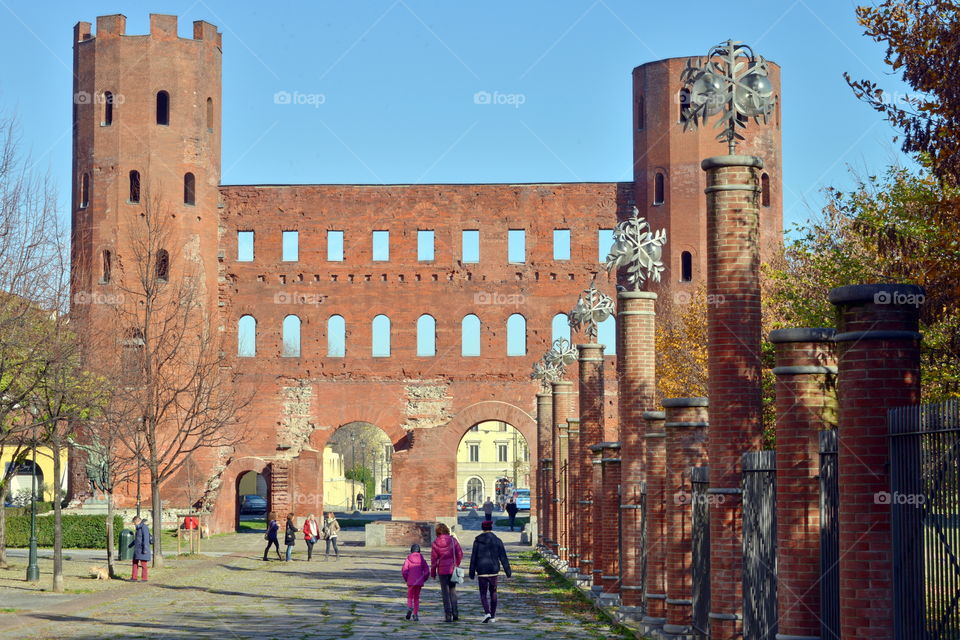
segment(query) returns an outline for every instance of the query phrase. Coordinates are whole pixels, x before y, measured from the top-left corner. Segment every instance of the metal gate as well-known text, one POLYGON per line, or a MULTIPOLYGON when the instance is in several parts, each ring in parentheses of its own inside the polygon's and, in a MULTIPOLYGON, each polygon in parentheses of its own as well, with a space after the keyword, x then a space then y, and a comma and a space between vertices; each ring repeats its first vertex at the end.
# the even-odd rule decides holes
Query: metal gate
POLYGON ((819 432, 820 468, 820 569, 821 636, 822 640, 840 640, 839 592, 839 499, 837 449, 837 433, 834 429, 819 432))
POLYGON ((640 548, 634 551, 640 554, 641 561, 640 574, 640 585, 641 593, 645 595, 642 599, 642 613, 645 617, 647 613, 646 587, 647 583, 647 560, 648 540, 647 517, 647 483, 644 481, 640 483, 639 509, 641 521, 640 526, 640 548))
POLYGON ((703 638, 707 638, 709 633, 710 587, 710 539, 709 510, 707 490, 709 486, 709 467, 694 467, 691 474, 692 484, 692 532, 693 628, 703 638))
POLYGON ((743 637, 751 640, 773 638, 777 635, 776 513, 775 453, 771 451, 745 452, 742 457, 743 523, 743 637))
POLYGON ((960 640, 960 401, 952 400, 940 404, 908 407, 891 410, 888 414, 891 469, 890 494, 877 494, 875 501, 890 504, 894 560, 893 569, 894 613, 895 637, 929 640, 960 640))

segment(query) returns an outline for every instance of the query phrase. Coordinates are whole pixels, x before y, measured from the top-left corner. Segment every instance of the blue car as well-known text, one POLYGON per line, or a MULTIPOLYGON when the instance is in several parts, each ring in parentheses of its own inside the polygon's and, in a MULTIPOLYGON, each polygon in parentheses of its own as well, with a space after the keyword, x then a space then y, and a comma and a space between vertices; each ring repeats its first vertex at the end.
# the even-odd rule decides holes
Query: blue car
POLYGON ((518 510, 530 510, 530 489, 519 489, 514 491, 514 498, 518 508, 518 510))

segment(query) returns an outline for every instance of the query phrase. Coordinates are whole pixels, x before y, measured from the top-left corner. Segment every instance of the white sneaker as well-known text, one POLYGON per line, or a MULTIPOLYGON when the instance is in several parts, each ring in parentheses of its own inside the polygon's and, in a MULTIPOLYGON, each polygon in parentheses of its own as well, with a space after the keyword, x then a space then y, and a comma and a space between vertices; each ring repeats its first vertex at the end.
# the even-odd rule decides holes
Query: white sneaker
POLYGON ((481 622, 484 623, 485 623, 489 622, 492 618, 490 614, 485 614, 481 622))
POLYGON ((498 620, 494 617, 490 617, 489 622, 491 622, 492 623, 497 621, 498 620))

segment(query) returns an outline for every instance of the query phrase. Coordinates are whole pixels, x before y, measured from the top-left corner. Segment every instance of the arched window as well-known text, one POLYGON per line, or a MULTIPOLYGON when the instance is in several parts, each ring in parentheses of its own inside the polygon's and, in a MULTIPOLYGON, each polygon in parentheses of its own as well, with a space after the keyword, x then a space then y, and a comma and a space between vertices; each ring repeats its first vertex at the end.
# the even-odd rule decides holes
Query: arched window
POLYGON ((128 201, 131 203, 140 203, 141 183, 140 173, 134 169, 129 172, 129 184, 128 201))
POLYGON ((112 124, 113 116, 114 99, 113 95, 109 90, 103 93, 103 113, 102 126, 109 126, 112 124))
POLYGON ((289 315, 284 318, 282 326, 282 357, 300 357, 301 353, 301 321, 299 317, 295 315, 289 315))
POLYGON ((617 351, 616 348, 616 321, 615 316, 610 315, 606 320, 598 324, 598 335, 597 342, 605 346, 604 355, 615 355, 617 351))
POLYGON ((764 207, 769 207, 771 202, 770 182, 768 173, 763 173, 761 176, 761 205, 764 207))
POLYGON ((101 283, 108 283, 111 281, 112 261, 111 251, 105 249, 102 252, 102 274, 101 283))
POLYGON ((170 119, 170 101, 168 91, 161 90, 156 95, 156 123, 159 125, 169 125, 170 119))
POLYGON ((654 198, 653 205, 662 205, 664 202, 665 187, 664 189, 664 174, 660 172, 655 173, 654 194, 654 198))
POLYGON ((461 355, 465 357, 471 357, 480 356, 481 349, 480 342, 481 323, 479 317, 473 314, 465 315, 462 321, 461 334, 461 355))
POLYGON ((467 482, 465 499, 469 502, 473 502, 479 505, 483 500, 483 480, 477 477, 472 477, 467 482))
POLYGON ((214 122, 214 114, 213 101, 211 97, 208 97, 206 101, 206 124, 208 132, 212 132, 214 127, 213 120, 214 122))
POLYGON ((390 357, 390 343, 391 339, 390 330, 390 320, 388 316, 382 314, 377 316, 373 319, 372 326, 372 357, 390 357))
POLYGON ((687 118, 687 114, 690 103, 690 91, 684 87, 678 94, 679 112, 678 118, 680 122, 684 122, 687 118))
POLYGON ((643 130, 645 126, 644 97, 640 95, 637 99, 636 107, 637 111, 636 116, 637 130, 643 130))
POLYGON ((512 314, 507 321, 507 356, 526 356, 526 319, 520 314, 512 314))
POLYGON ((327 342, 328 344, 327 357, 345 357, 345 322, 343 317, 339 315, 333 315, 329 317, 327 325, 327 342))
POLYGON ((195 204, 195 175, 189 172, 184 175, 184 181, 183 200, 184 204, 191 205, 195 204))
POLYGON ((164 282, 168 281, 169 275, 169 255, 168 251, 164 249, 160 249, 157 253, 156 260, 156 275, 157 279, 164 282))
POLYGON ((562 312, 553 316, 552 323, 551 344, 558 339, 563 338, 570 342, 571 338, 571 334, 568 316, 562 312))
POLYGON ((242 315, 238 322, 238 357, 254 357, 256 354, 256 319, 250 315, 242 315))
POLYGON ((90 198, 90 181, 88 173, 83 173, 81 177, 80 183, 79 204, 79 208, 86 208, 89 206, 90 198))
POLYGON ((692 254, 688 251, 683 251, 681 254, 681 282, 691 282, 693 273, 692 270, 692 254))
POLYGON ((417 321, 417 356, 431 357, 436 355, 436 322, 434 318, 428 314, 424 314, 419 317, 417 321))

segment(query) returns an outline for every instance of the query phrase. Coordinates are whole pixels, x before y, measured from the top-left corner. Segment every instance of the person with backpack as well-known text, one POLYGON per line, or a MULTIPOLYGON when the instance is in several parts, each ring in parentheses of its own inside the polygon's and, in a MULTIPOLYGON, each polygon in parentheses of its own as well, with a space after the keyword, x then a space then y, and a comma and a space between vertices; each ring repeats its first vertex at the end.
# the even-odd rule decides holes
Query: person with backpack
POLYGON ((293 520, 294 516, 294 512, 288 512, 285 527, 286 562, 290 562, 292 559, 292 551, 295 545, 296 538, 296 534, 299 530, 295 525, 293 520))
POLYGON ((329 512, 323 526, 322 533, 326 543, 325 558, 329 558, 330 549, 332 544, 335 555, 335 560, 339 560, 339 553, 337 543, 338 534, 340 530, 340 526, 333 512, 329 512))
POLYGON ((436 536, 431 549, 431 577, 439 580, 440 584, 445 616, 445 622, 452 622, 459 619, 458 604, 456 590, 456 584, 462 580, 462 572, 459 568, 463 557, 463 552, 460 545, 454 537, 450 535, 450 531, 445 523, 437 523, 435 530, 436 536))
POLYGON ((481 523, 482 533, 475 538, 470 559, 469 572, 470 579, 478 578, 481 603, 485 613, 481 623, 496 622, 497 598, 497 586, 498 576, 502 567, 507 577, 513 575, 502 540, 492 532, 493 522, 488 520, 481 523))
POLYGON ((430 576, 430 568, 423 556, 419 544, 412 544, 409 555, 405 560, 401 572, 402 576, 407 586, 407 608, 406 619, 410 620, 419 621, 419 611, 420 595, 422 587, 430 576))
POLYGON ((278 535, 279 525, 276 519, 276 512, 270 512, 267 517, 268 522, 267 531, 264 536, 264 538, 267 542, 263 555, 263 561, 268 561, 268 552, 271 546, 275 548, 279 560, 282 559, 279 550, 278 535))
POLYGON ((313 547, 319 539, 320 532, 320 528, 314 514, 310 513, 308 516, 303 525, 303 533, 305 542, 307 546, 307 559, 309 562, 312 558, 313 547))

